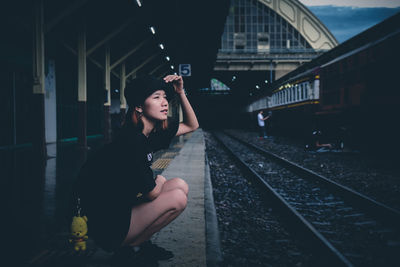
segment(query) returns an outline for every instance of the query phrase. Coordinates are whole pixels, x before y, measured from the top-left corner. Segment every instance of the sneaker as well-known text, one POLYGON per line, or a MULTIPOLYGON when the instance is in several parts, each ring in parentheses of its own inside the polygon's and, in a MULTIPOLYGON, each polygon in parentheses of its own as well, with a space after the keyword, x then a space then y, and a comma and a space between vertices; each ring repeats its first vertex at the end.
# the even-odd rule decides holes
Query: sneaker
POLYGON ((158 265, 157 259, 150 257, 140 249, 139 251, 134 251, 133 247, 125 246, 117 250, 114 254, 111 259, 111 265, 117 267, 134 266, 153 267, 157 267, 158 265))
POLYGON ((145 254, 150 256, 148 257, 152 257, 158 260, 166 260, 171 258, 174 257, 174 254, 170 251, 163 248, 153 243, 149 240, 140 245, 140 250, 145 254))

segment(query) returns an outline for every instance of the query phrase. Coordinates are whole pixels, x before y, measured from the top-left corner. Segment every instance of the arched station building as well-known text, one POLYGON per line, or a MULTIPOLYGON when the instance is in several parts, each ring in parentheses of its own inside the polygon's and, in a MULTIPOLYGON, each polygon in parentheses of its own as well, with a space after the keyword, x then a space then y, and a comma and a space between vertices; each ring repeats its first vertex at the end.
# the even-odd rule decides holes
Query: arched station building
POLYGON ((336 46, 338 42, 322 22, 297 0, 231 0, 231 4, 221 39, 221 46, 218 52, 217 59, 214 67, 215 75, 224 82, 232 82, 232 77, 236 76, 235 82, 239 82, 240 76, 246 76, 246 85, 256 86, 252 83, 248 84, 246 73, 252 72, 252 78, 257 80, 261 85, 265 80, 271 82, 281 77, 285 74, 295 69, 303 63, 309 61, 324 52, 336 46))
POLYGON ((337 40, 316 16, 297 0, 231 0, 230 6, 215 63, 211 88, 203 93, 208 94, 209 100, 213 105, 207 105, 207 111, 214 115, 216 125, 232 115, 232 110, 229 106, 240 106, 242 101, 267 89, 267 85, 307 62, 338 45, 337 40), (216 80, 220 80, 221 86, 214 86, 216 80), (218 114, 222 114, 220 118, 217 118, 218 114))

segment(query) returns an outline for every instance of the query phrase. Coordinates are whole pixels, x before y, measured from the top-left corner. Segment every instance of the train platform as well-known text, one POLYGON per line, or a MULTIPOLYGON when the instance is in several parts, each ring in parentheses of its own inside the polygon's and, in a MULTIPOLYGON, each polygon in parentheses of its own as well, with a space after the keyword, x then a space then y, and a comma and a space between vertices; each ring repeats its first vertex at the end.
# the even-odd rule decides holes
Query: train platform
MULTIPOLYGON (((210 206, 205 206, 205 194, 209 194, 212 192, 205 192, 205 190, 210 190, 210 186, 205 186, 205 182, 209 183, 209 171, 206 167, 205 158, 205 146, 203 134, 202 130, 196 130, 191 136, 179 153, 166 169, 161 174, 167 178, 179 177, 183 178, 189 185, 188 205, 185 210, 178 218, 165 228, 153 236, 154 243, 171 250, 175 256, 168 261, 160 262, 160 266, 207 266, 207 249, 206 226, 205 210, 214 208, 210 206)), ((209 246, 211 249, 219 246, 215 243, 209 246)), ((215 242, 210 239, 209 242, 215 242)))
MULTIPOLYGON (((221 258, 218 230, 208 165, 206 159, 203 131, 199 128, 198 131, 174 138, 169 148, 155 153, 152 168, 155 174, 161 174, 167 178, 180 177, 188 183, 189 187, 188 204, 184 212, 173 222, 152 237, 152 242, 173 252, 174 258, 164 261, 159 261, 159 266, 216 266, 221 258)), ((67 193, 60 194, 60 188, 45 186, 44 194, 43 215, 47 220, 44 227, 48 227, 45 240, 37 251, 29 259, 24 262, 22 266, 112 266, 110 261, 112 254, 100 249, 90 238, 90 228, 88 234, 89 238, 87 242, 88 248, 84 253, 76 254, 68 242, 69 234, 65 226, 61 229, 55 230, 55 226, 49 227, 52 223, 56 225, 57 219, 51 219, 64 211, 61 205, 54 202, 62 202, 61 195, 66 197, 67 193)), ((48 162, 45 167, 54 169, 46 170, 45 185, 52 181, 60 181, 60 170, 56 171, 55 165, 48 162)), ((47 160, 57 162, 57 156, 61 157, 63 149, 58 148, 59 151, 47 160)), ((57 185, 65 190, 69 189, 69 182, 65 180, 63 185, 57 185)), ((69 157, 76 158, 70 154, 69 157)))

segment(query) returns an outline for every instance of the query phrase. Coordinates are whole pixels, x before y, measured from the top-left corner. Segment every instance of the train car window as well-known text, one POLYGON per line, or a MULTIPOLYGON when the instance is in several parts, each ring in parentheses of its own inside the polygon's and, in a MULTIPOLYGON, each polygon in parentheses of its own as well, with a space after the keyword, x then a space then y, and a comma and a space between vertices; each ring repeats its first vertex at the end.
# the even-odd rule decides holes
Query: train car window
POLYGON ((305 85, 301 85, 303 86, 297 88, 297 99, 300 100, 301 100, 300 94, 301 92, 301 88, 305 85))
POLYGON ((294 100, 294 95, 295 87, 292 87, 291 90, 291 102, 295 101, 294 100))
POLYGON ((286 90, 286 103, 290 102, 289 101, 290 95, 290 88, 286 90))
POLYGON ((297 84, 295 88, 294 86, 292 89, 292 101, 295 101, 295 91, 298 86, 297 84))
POLYGON ((286 88, 283 92, 282 104, 285 104, 286 100, 286 88))
POLYGON ((299 97, 301 101, 303 98, 303 87, 301 87, 299 93, 300 94, 299 97))
POLYGON ((286 90, 286 97, 285 102, 288 103, 289 101, 289 92, 290 88, 286 90))
POLYGON ((294 91, 295 87, 292 87, 291 89, 290 100, 291 102, 294 101, 294 91))
POLYGON ((303 87, 304 99, 308 99, 308 96, 307 92, 308 90, 307 89, 309 88, 303 87))
POLYGON ((303 100, 303 88, 306 86, 301 86, 303 87, 299 88, 299 92, 301 100, 303 100))
POLYGON ((282 104, 285 104, 286 100, 286 88, 283 92, 282 97, 282 104))

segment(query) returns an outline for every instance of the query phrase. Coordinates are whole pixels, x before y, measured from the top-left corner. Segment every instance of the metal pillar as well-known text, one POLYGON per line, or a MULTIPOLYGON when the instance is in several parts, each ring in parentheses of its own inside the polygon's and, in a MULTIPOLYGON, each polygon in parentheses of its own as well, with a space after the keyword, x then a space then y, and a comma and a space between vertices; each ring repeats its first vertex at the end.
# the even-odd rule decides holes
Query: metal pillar
POLYGON ((82 18, 82 24, 78 34, 78 109, 79 123, 78 144, 79 148, 86 152, 87 149, 87 89, 87 72, 86 49, 86 34, 85 23, 82 18))
POLYGON ((125 122, 126 109, 127 107, 126 100, 124 96, 124 94, 126 83, 126 76, 125 78, 126 72, 125 63, 123 63, 121 64, 120 73, 120 113, 120 122, 123 123, 125 122))
POLYGON ((106 91, 106 100, 104 103, 104 142, 108 144, 111 140, 111 123, 110 110, 111 100, 110 87, 111 87, 110 80, 110 74, 111 70, 110 61, 110 48, 108 44, 107 44, 105 48, 105 56, 104 77, 104 87, 106 91))
POLYGON ((43 0, 37 0, 34 5, 33 42, 33 99, 32 122, 32 126, 31 128, 33 132, 32 141, 35 149, 41 158, 45 158, 47 154, 46 150, 45 135, 45 124, 44 101, 44 72, 44 47, 45 43, 44 36, 44 23, 43 0))
POLYGON ((270 64, 270 81, 268 82, 272 83, 274 81, 272 80, 273 78, 272 74, 273 70, 273 63, 271 59, 270 64))

